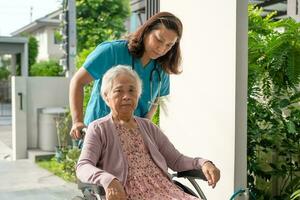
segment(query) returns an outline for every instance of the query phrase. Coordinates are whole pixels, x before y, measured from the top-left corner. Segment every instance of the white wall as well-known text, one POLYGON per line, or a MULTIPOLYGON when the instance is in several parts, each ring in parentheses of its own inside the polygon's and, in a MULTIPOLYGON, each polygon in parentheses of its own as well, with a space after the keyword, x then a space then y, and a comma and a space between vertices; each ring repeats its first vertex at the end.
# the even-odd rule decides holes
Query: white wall
POLYGON ((23 77, 13 76, 12 79, 12 134, 13 160, 27 158, 27 148, 38 148, 38 108, 59 107, 64 107, 68 106, 69 83, 69 79, 64 77, 23 77))
POLYGON ((12 116, 13 122, 12 126, 13 136, 12 140, 13 146, 13 158, 18 159, 27 158, 27 148, 38 148, 38 108, 59 107, 68 107, 68 101, 69 79, 64 77, 17 77, 13 76, 12 81, 12 116), (23 107, 24 108, 20 109, 20 97, 17 93, 22 93, 22 103, 23 107))
POLYGON ((208 199, 229 199, 233 192, 238 188, 246 186, 246 116, 247 74, 247 1, 236 0, 224 1, 160 0, 160 10, 172 12, 182 20, 184 29, 181 45, 183 58, 183 74, 171 76, 171 92, 170 99, 166 103, 167 111, 163 110, 161 116, 161 127, 179 150, 188 155, 205 157, 212 160, 221 170, 221 179, 217 187, 213 190, 204 183, 202 187, 208 199))
POLYGON ((28 148, 37 148, 37 137, 38 133, 37 129, 38 125, 38 119, 37 110, 38 108, 53 107, 64 107, 68 106, 69 79, 64 77, 31 77, 27 79, 27 99, 28 103, 27 116, 28 116, 27 120, 28 144, 28 148))
POLYGON ((287 3, 287 15, 293 18, 298 22, 300 22, 300 7, 296 4, 298 4, 298 0, 288 0, 287 3))
POLYGON ((48 49, 47 36, 45 28, 40 28, 42 29, 38 29, 36 32, 32 33, 36 38, 38 42, 39 47, 38 48, 38 53, 37 60, 38 62, 44 60, 48 60, 48 49))
POLYGON ((63 50, 61 49, 59 44, 55 44, 54 41, 54 36, 55 28, 59 29, 57 28, 59 27, 51 26, 48 26, 41 28, 36 31, 32 33, 37 40, 39 44, 37 60, 38 62, 47 60, 52 59, 58 60, 59 59, 63 56, 63 50))
POLYGON ((51 26, 47 27, 48 43, 48 54, 49 58, 58 60, 59 59, 62 57, 63 57, 63 50, 61 49, 59 44, 55 44, 55 39, 54 34, 56 29, 59 30, 59 28, 57 27, 49 27, 51 26))

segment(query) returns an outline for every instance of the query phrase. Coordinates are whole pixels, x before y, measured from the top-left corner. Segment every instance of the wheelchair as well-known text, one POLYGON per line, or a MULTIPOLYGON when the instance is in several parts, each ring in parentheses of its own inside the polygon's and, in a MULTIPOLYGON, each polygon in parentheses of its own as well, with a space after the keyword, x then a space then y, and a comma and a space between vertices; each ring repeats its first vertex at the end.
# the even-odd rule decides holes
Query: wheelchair
MULTIPOLYGON (((204 194, 200 187, 196 181, 197 179, 201 179, 202 180, 207 181, 206 177, 204 175, 201 170, 190 170, 188 171, 178 172, 171 175, 172 177, 172 181, 180 188, 186 193, 204 200, 208 200, 207 199, 204 194), (194 188, 196 192, 196 194, 193 190, 176 180, 173 179, 176 178, 185 178, 191 183, 194 188)), ((78 189, 82 191, 83 197, 79 196, 74 197, 72 200, 105 200, 105 191, 103 187, 99 185, 87 183, 82 183, 82 182, 78 180, 77 185, 78 183, 78 189)))
MULTIPOLYGON (((172 182, 176 185, 186 193, 199 198, 203 200, 207 200, 206 196, 205 195, 200 187, 196 181, 197 179, 200 180, 207 181, 207 180, 205 176, 201 170, 197 170, 191 170, 179 172, 171 174, 172 182), (196 192, 196 194, 193 190, 179 182, 180 181, 175 180, 173 180, 177 178, 184 178, 188 180, 194 188, 196 192)), ((77 196, 71 199, 74 200, 105 200, 105 192, 104 188, 100 185, 93 184, 89 183, 84 183, 77 179, 77 181, 78 189, 81 190, 83 196, 77 196)), ((79 141, 78 146, 81 150, 83 143, 84 137, 86 133, 86 128, 85 128, 81 130, 82 139, 79 141)))

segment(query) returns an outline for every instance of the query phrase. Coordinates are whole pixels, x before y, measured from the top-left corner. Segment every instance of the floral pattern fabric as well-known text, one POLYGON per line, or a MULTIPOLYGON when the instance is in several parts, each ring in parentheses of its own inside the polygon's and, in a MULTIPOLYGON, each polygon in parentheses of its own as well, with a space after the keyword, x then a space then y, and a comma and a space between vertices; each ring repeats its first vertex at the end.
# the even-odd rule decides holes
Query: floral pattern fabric
POLYGON ((129 129, 124 127, 120 125, 115 125, 118 131, 118 135, 122 146, 123 151, 127 159, 128 163, 128 174, 127 181, 125 185, 125 190, 127 194, 127 199, 130 200, 199 200, 199 199, 188 194, 187 194, 180 189, 173 183, 169 179, 162 171, 154 162, 151 157, 149 152, 146 147, 143 140, 138 128, 134 129, 129 129))

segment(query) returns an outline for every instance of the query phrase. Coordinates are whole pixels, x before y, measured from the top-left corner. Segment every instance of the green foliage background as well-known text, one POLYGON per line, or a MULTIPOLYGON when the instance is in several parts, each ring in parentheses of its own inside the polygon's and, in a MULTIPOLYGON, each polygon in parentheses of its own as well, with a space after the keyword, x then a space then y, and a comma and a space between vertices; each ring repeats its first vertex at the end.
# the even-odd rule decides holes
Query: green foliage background
POLYGON ((300 188, 300 114, 299 101, 300 55, 300 36, 299 32, 300 24, 289 18, 278 21, 272 19, 272 14, 263 19, 261 16, 262 10, 249 6, 248 56, 248 139, 247 143, 248 173, 248 185, 256 199, 269 200, 267 199, 278 200, 289 199, 291 194, 300 188))
POLYGON ((38 42, 36 38, 32 36, 29 36, 28 51, 29 61, 28 59, 29 72, 31 67, 31 66, 36 63, 36 59, 38 54, 38 46, 39 46, 38 42))
MULTIPOLYGON (((111 40, 118 39, 125 33, 125 28, 124 24, 125 20, 129 17, 130 11, 129 0, 76 0, 77 18, 77 48, 78 52, 77 57, 77 69, 82 66, 86 58, 96 47, 96 46, 105 41, 111 40)), ((92 88, 93 82, 84 88, 84 111, 88 102, 92 88)))
POLYGON ((129 0, 76 0, 77 18, 77 44, 78 52, 81 52, 85 49, 95 48, 99 44, 104 41, 108 40, 119 39, 125 31, 124 20, 129 17, 130 11, 129 0))
POLYGON ((10 74, 9 69, 8 71, 7 67, 0 67, 0 81, 3 80, 7 80, 10 74))

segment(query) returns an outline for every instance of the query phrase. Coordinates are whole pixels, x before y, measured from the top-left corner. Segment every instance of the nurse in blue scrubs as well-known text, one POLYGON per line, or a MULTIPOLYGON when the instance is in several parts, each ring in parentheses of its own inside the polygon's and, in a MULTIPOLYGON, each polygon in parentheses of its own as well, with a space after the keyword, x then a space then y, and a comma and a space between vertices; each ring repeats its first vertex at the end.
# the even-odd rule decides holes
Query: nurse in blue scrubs
POLYGON ((94 120, 105 116, 110 113, 110 109, 105 103, 100 94, 100 91, 103 74, 112 67, 118 65, 127 65, 137 72, 143 82, 143 92, 140 98, 136 109, 134 115, 146 118, 151 119, 155 113, 159 102, 159 98, 169 94, 170 86, 169 74, 180 74, 180 68, 181 57, 180 46, 180 41, 182 34, 182 23, 177 17, 170 13, 166 12, 160 12, 148 19, 137 31, 132 34, 125 40, 118 40, 100 43, 95 49, 87 58, 82 67, 76 72, 71 81, 69 99, 72 118, 72 128, 70 134, 75 140, 81 138, 80 130, 85 127, 94 120), (88 84, 94 80, 92 92, 87 107, 84 119, 83 118, 83 95, 84 86, 88 84))

